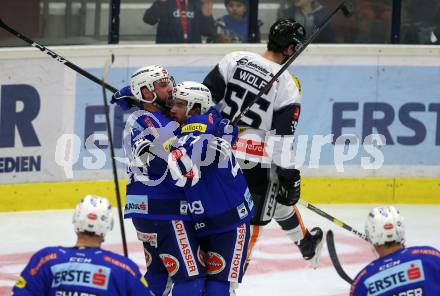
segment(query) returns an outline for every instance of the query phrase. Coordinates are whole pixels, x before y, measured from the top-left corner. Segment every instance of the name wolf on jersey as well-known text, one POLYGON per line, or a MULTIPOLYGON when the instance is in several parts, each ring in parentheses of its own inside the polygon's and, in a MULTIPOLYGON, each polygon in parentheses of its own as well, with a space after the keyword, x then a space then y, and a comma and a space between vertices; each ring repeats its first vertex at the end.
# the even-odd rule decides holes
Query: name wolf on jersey
POLYGON ((238 70, 234 73, 233 78, 241 81, 259 90, 263 89, 268 83, 265 79, 261 77, 243 69, 236 69, 238 70))
POLYGON ((424 274, 423 267, 421 260, 413 260, 400 265, 395 266, 388 269, 380 272, 370 277, 365 280, 365 284, 368 291, 368 295, 375 296, 373 295, 378 295, 401 286, 422 281, 425 280, 424 274))
POLYGON ((61 285, 76 285, 96 288, 99 289, 106 290, 108 285, 109 279, 111 272, 110 268, 103 266, 99 266, 86 263, 65 263, 61 264, 58 264, 51 267, 53 275, 52 287, 57 287, 61 285))

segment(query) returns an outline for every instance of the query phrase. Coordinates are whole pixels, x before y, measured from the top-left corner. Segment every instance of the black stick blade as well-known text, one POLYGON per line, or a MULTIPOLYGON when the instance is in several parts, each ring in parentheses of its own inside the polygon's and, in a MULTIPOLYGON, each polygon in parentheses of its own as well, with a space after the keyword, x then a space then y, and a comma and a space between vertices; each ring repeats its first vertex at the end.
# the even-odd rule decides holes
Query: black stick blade
POLYGON ((344 271, 340 262, 338 258, 335 246, 334 237, 333 233, 331 230, 327 231, 326 238, 327 246, 329 253, 331 261, 336 270, 337 274, 344 280, 351 285, 353 281, 348 274, 344 271))
POLYGON ((348 1, 344 1, 341 6, 341 10, 344 16, 347 17, 351 17, 353 14, 353 5, 352 3, 348 1))

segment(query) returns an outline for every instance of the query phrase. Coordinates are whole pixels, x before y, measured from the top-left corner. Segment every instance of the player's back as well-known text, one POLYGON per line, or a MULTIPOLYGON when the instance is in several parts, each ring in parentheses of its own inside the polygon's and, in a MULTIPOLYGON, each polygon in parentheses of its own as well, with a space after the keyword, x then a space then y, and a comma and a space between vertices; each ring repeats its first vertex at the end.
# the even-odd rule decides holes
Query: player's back
MULTIPOLYGON (((285 156, 286 147, 293 146, 293 136, 299 119, 301 98, 301 87, 298 79, 286 70, 278 78, 267 93, 263 94, 262 98, 255 102, 250 109, 239 122, 240 130, 239 138, 234 148, 238 159, 244 171, 248 184, 254 196, 257 192, 266 192, 270 173, 268 168, 275 162, 278 166, 291 167, 290 158, 285 156), (273 133, 267 132, 275 130, 275 138, 273 133)), ((282 66, 255 53, 241 51, 227 54, 206 77, 204 81, 213 94, 213 98, 220 106, 224 117, 232 120, 252 101, 259 92, 281 68, 282 66)))
POLYGON ((358 274, 354 280, 350 295, 361 296, 359 295, 384 296, 399 295, 403 296, 440 295, 440 252, 434 248, 427 246, 417 246, 400 250, 374 261, 358 274))
MULTIPOLYGON (((243 108, 253 100, 260 90, 264 88, 275 74, 280 70, 281 65, 271 61, 258 54, 244 51, 238 51, 227 55, 218 63, 218 71, 212 71, 205 79, 204 83, 212 91, 214 102, 221 102, 222 114, 224 117, 232 120, 243 108), (219 74, 221 77, 214 77, 219 74)), ((238 125, 249 126, 253 128, 268 131, 272 129, 272 123, 273 113, 290 104, 297 103, 299 105, 301 98, 299 81, 285 70, 272 86, 251 108, 242 118, 238 125)))
MULTIPOLYGON (((197 233, 203 235, 222 232, 234 229, 239 225, 245 223, 251 219, 253 212, 253 202, 246 181, 233 153, 229 149, 230 155, 225 158, 220 157, 218 153, 213 158, 205 157, 210 160, 199 166, 201 177, 195 185, 187 184, 184 188, 188 203, 187 207, 193 218, 197 233)), ((197 161, 200 156, 193 153, 208 155, 205 150, 211 149, 214 140, 215 126, 209 115, 203 115, 193 116, 188 119, 182 127, 182 135, 191 135, 197 137, 205 136, 201 140, 197 140, 192 150, 192 158, 197 161), (196 127, 197 125, 202 128, 195 130, 189 127, 196 127), (211 148, 208 148, 207 142, 210 142, 211 148)))
POLYGON ((35 253, 22 273, 13 289, 13 295, 53 295, 57 296, 72 295, 151 295, 144 279, 135 263, 120 255, 98 248, 54 247, 47 247, 35 253))

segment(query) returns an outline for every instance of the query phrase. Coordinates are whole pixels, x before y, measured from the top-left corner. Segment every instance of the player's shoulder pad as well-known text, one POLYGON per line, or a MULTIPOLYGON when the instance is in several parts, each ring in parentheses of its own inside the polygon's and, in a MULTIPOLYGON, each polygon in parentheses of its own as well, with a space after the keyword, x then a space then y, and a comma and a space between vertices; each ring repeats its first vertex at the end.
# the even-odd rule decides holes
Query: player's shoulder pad
POLYGON ((234 51, 224 56, 222 60, 224 62, 221 64, 226 63, 231 66, 235 66, 238 64, 246 64, 251 58, 252 60, 252 53, 244 51, 234 51))
POLYGON ((353 280, 350 291, 350 295, 354 295, 354 293, 359 284, 363 278, 367 273, 368 269, 368 266, 367 266, 359 272, 353 280))
POLYGON ((215 130, 214 118, 212 114, 208 113, 208 114, 195 115, 188 118, 182 126, 181 129, 181 133, 184 134, 188 133, 205 134, 214 134, 215 130))
POLYGON ((162 113, 158 112, 137 111, 130 115, 127 121, 127 125, 134 129, 136 129, 144 133, 153 135, 157 139, 162 132, 163 134, 163 128, 166 127, 168 129, 172 128, 176 129, 178 124, 168 126, 169 124, 174 122, 168 117, 162 113))
POLYGON ((61 247, 46 247, 42 249, 41 249, 35 253, 32 257, 30 261, 30 266, 29 264, 31 274, 35 274, 45 265, 50 262, 59 258, 64 254, 66 253, 65 248, 61 247))
POLYGON ((302 95, 302 88, 299 78, 295 75, 293 73, 289 72, 289 75, 292 80, 297 88, 298 88, 300 94, 302 95))
POLYGON ((140 272, 138 267, 135 262, 134 262, 128 258, 119 254, 106 250, 101 250, 103 251, 102 255, 105 262, 109 263, 110 266, 113 266, 118 267, 126 271, 132 275, 133 276, 137 276, 140 272))
MULTIPOLYGON (((35 255, 46 256, 44 255, 53 254, 62 254, 67 252, 65 251, 67 248, 59 246, 48 246, 50 247, 45 247, 36 252, 35 255)), ((59 258, 59 255, 58 256, 59 258)))
POLYGON ((144 114, 138 118, 138 121, 142 123, 144 126, 149 128, 153 127, 158 128, 166 125, 172 120, 164 114, 160 112, 145 112, 144 110, 144 114))
POLYGON ((407 248, 407 249, 411 255, 421 257, 427 257, 425 256, 437 258, 440 260, 440 251, 430 246, 414 246, 407 248))

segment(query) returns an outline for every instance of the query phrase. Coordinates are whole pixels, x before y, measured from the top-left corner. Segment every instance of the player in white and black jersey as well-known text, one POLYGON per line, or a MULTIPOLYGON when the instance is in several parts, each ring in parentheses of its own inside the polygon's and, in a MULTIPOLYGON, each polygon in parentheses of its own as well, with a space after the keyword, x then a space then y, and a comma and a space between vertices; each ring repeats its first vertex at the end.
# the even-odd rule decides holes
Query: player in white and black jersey
MULTIPOLYGON (((310 261, 315 269, 318 265, 323 233, 319 227, 307 230, 295 205, 300 197, 300 171, 295 169, 290 157, 293 153, 293 139, 300 113, 301 87, 298 79, 286 70, 282 74, 272 86, 250 109, 241 119, 238 124, 242 126, 240 136, 236 146, 236 154, 245 175, 256 206, 256 213, 252 221, 252 235, 249 247, 250 252, 261 232, 260 227, 269 223, 273 217, 286 233, 288 237, 298 245, 304 258, 310 261)), ((305 31, 303 26, 291 19, 280 19, 271 26, 267 50, 261 55, 244 51, 231 53, 225 56, 205 78, 203 83, 211 90, 214 101, 220 105, 224 117, 232 120, 253 101, 256 95, 271 79, 294 52, 297 45, 305 41, 305 31)))

